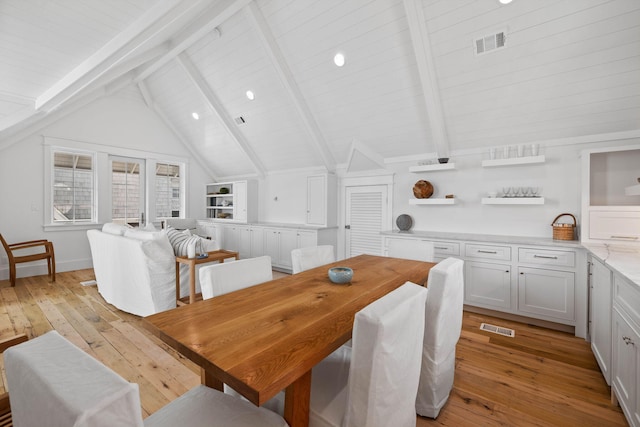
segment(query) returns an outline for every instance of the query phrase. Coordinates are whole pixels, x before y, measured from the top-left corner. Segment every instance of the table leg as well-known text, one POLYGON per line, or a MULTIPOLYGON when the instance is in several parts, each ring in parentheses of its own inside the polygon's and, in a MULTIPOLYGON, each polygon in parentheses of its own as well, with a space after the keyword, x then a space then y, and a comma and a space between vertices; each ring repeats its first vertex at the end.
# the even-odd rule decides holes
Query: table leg
POLYGON ((175 272, 176 280, 176 307, 179 306, 178 302, 180 299, 180 263, 176 261, 175 266, 176 274, 175 272))
POLYGON ((311 369, 286 388, 285 395, 284 417, 290 427, 308 427, 309 423, 310 396, 311 384, 311 369))
POLYGON ((201 368, 201 383, 211 388, 224 392, 224 386, 223 382, 219 380, 219 379, 212 375, 203 368, 201 368))
POLYGON ((195 262, 192 260, 190 260, 189 265, 189 272, 190 280, 189 284, 190 288, 189 303, 192 304, 195 302, 196 292, 196 288, 195 281, 196 283, 195 270, 195 262))

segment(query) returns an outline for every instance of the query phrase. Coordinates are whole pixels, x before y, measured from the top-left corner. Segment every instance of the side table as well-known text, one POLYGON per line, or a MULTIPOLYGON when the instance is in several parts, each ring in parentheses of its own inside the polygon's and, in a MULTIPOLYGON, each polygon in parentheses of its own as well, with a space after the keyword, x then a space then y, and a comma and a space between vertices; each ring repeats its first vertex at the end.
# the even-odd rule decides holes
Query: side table
POLYGON ((223 260, 232 258, 239 259, 239 254, 236 252, 225 250, 214 250, 216 251, 207 252, 208 256, 201 258, 196 257, 194 258, 188 258, 185 256, 176 256, 176 302, 180 301, 180 264, 184 264, 189 266, 189 304, 195 303, 196 290, 195 281, 196 283, 195 270, 196 265, 205 263, 216 262, 223 262, 223 260))

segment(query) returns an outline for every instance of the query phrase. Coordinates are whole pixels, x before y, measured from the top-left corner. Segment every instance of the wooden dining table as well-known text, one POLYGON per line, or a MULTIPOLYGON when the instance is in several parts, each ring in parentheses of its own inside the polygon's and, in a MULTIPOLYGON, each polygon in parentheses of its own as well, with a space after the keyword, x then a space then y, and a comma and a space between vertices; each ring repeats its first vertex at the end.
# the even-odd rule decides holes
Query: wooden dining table
POLYGON ((291 427, 308 426, 312 368, 351 338, 355 314, 364 307, 408 281, 424 285, 434 263, 368 255, 354 257, 216 297, 145 317, 142 323, 155 335, 201 367, 203 383, 220 391, 226 383, 256 405, 262 405, 282 390, 286 390, 284 416, 291 427), (350 284, 332 284, 328 278, 328 267, 345 266, 353 269, 354 275, 350 284))

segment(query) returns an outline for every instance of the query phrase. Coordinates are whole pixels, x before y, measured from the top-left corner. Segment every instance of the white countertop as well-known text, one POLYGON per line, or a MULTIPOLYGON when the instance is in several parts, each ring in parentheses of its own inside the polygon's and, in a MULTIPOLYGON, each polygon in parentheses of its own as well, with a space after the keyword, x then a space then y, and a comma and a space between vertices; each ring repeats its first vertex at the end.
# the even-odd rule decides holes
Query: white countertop
POLYGON ((632 246, 617 244, 591 244, 574 241, 553 240, 552 238, 545 238, 525 236, 513 236, 446 232, 424 231, 382 231, 382 235, 402 237, 402 236, 435 239, 473 241, 492 243, 528 245, 536 245, 577 249, 585 249, 603 262, 611 269, 628 279, 632 283, 640 287, 640 246, 632 246))
POLYGON ((424 231, 404 231, 394 230, 392 231, 383 231, 381 235, 395 236, 400 237, 404 236, 434 239, 474 241, 494 243, 513 244, 538 245, 548 246, 565 247, 576 249, 583 248, 579 241, 574 241, 554 240, 551 238, 546 238, 527 236, 515 236, 465 233, 446 232, 424 231))
POLYGON ((601 261, 612 270, 625 277, 630 281, 640 287, 640 247, 636 246, 629 246, 614 244, 601 244, 585 243, 583 245, 590 253, 601 261))

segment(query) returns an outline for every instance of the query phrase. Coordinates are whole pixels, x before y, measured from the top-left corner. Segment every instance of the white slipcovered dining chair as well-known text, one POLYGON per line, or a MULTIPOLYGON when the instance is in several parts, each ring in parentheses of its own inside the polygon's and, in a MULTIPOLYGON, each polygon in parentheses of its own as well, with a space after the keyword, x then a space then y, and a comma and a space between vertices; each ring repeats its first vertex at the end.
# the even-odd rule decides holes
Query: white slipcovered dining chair
MULTIPOLYGON (((310 427, 416 427, 415 399, 419 378, 427 289, 412 283, 408 282, 356 313, 353 330, 353 347, 342 346, 313 368, 310 402, 310 427)), ((282 413, 284 395, 280 394, 263 406, 282 413)))
POLYGON ((333 245, 321 245, 319 246, 307 247, 295 249, 291 251, 292 263, 292 273, 294 274, 327 264, 331 263, 336 261, 333 245))
POLYGON ((32 340, 7 349, 4 353, 6 373, 14 426, 19 427, 59 427, 63 426, 86 427, 203 427, 231 427, 262 426, 287 427, 287 422, 277 414, 202 385, 196 387, 154 413, 143 421, 142 417, 138 385, 126 381, 116 373, 68 341, 56 332, 52 331, 32 340))
POLYGON ((273 276, 271 260, 270 256, 261 256, 263 257, 250 258, 242 260, 227 262, 205 266, 200 269, 199 276, 203 299, 207 299, 258 284, 273 280, 273 276))
POLYGON ((464 286, 463 271, 464 261, 454 258, 446 258, 430 270, 428 278, 428 294, 426 306, 422 361, 419 386, 416 401, 416 411, 418 415, 436 418, 447 400, 453 386, 455 369, 455 355, 456 345, 461 333, 463 313, 464 286))
POLYGON ((388 257, 409 259, 418 261, 433 262, 434 260, 434 243, 430 241, 414 239, 388 239, 388 257))

